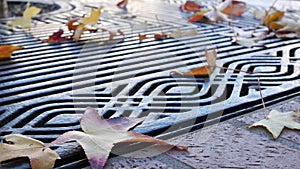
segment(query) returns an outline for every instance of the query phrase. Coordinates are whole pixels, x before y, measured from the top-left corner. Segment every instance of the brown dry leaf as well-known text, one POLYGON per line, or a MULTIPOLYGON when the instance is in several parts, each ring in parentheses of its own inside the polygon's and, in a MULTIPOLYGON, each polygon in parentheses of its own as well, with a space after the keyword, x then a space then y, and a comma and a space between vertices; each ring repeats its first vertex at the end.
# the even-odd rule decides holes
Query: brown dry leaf
MULTIPOLYGON (((49 145, 56 145, 72 141, 77 141, 83 148, 90 164, 92 169, 99 169, 103 168, 111 151, 115 144, 125 142, 148 142, 171 146, 172 145, 164 141, 155 139, 149 136, 144 135, 131 131, 127 131, 142 121, 142 119, 121 118, 115 118, 106 120, 101 118, 96 110, 92 108, 87 108, 81 120, 80 124, 83 132, 77 131, 70 131, 65 133, 55 140, 49 145)), ((181 147, 175 146, 181 149, 186 149, 186 147, 181 147)))
POLYGON ((175 71, 171 72, 171 74, 176 75, 184 75, 191 76, 189 75, 198 76, 207 76, 211 74, 214 70, 216 66, 217 55, 217 51, 214 47, 211 51, 207 49, 205 51, 205 55, 207 60, 207 64, 209 64, 192 70, 184 73, 182 73, 175 71))
POLYGON ((265 127, 272 135, 274 139, 277 139, 280 135, 282 131, 284 128, 295 129, 300 130, 300 124, 298 120, 297 120, 300 116, 299 111, 295 112, 294 111, 284 112, 280 112, 276 110, 272 110, 267 117, 267 118, 253 124, 248 127, 250 128, 260 126, 265 127))
POLYGON ((146 39, 148 39, 147 35, 145 35, 139 34, 138 37, 140 42, 146 39))
POLYGON ((160 33, 162 34, 154 34, 154 39, 157 40, 163 40, 167 38, 169 36, 165 33, 160 33))
POLYGON ((0 59, 6 59, 10 58, 12 54, 14 51, 23 49, 24 48, 20 46, 8 45, 3 45, 1 46, 0 47, 0 59))
POLYGON ((122 0, 115 5, 121 8, 126 8, 128 4, 128 0, 122 0))
POLYGON ((229 2, 228 5, 221 10, 222 12, 222 13, 233 16, 240 16, 247 10, 246 3, 244 2, 233 0, 228 0, 230 1, 226 0, 229 2))
POLYGON ((4 136, 4 140, 5 139, 7 143, 4 143, 0 144, 0 162, 1 162, 12 159, 23 157, 27 157, 29 158, 32 169, 52 169, 56 160, 56 159, 60 159, 59 155, 54 151, 49 148, 45 147, 43 142, 18 134, 10 134, 12 135, 8 135, 4 136))

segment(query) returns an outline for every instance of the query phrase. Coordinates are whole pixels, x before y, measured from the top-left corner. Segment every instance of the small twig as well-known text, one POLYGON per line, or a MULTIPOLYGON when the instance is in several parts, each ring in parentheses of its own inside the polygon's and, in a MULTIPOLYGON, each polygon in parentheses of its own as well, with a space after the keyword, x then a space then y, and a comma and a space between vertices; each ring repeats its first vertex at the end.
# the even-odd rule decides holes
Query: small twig
POLYGON ((265 102, 263 98, 261 87, 261 84, 259 76, 258 79, 258 86, 261 98, 262 103, 264 110, 265 114, 265 118, 268 119, 268 110, 266 109, 265 102))

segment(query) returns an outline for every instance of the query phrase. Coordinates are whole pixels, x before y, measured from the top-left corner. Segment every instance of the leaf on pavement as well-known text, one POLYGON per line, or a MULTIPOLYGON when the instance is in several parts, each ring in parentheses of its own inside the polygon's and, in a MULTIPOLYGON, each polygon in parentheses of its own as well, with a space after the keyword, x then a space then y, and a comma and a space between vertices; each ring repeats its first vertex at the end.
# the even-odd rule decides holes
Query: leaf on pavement
POLYGON ((24 12, 23 13, 23 17, 21 19, 17 19, 12 21, 9 23, 8 22, 8 26, 13 28, 19 26, 20 26, 24 29, 27 28, 31 28, 32 17, 34 17, 38 14, 40 13, 41 9, 34 6, 30 6, 30 2, 28 0, 27 6, 24 12))
POLYGON ((180 6, 179 8, 184 11, 188 12, 192 12, 200 10, 202 7, 197 3, 193 1, 186 1, 186 2, 185 4, 180 6))
MULTIPOLYGON (((101 118, 96 110, 92 108, 87 108, 81 120, 80 124, 83 132, 79 131, 70 131, 63 134, 49 145, 56 145, 72 141, 77 141, 81 145, 84 150, 90 164, 93 169, 98 169, 103 168, 111 151, 115 144, 125 142, 148 142, 157 143, 161 145, 166 145, 171 146, 167 142, 160 140, 155 139, 149 136, 144 135, 128 130, 135 126, 143 120, 141 119, 136 119, 126 118, 120 117, 106 120, 101 118)), ((178 148, 184 149, 187 147, 179 147, 178 148)))
POLYGON ((276 110, 272 110, 267 117, 267 118, 253 124, 248 127, 250 128, 260 126, 265 127, 272 135, 274 139, 277 139, 280 135, 282 131, 284 128, 295 129, 300 130, 300 125, 299 121, 300 113, 299 111, 295 112, 294 111, 284 112, 280 112, 276 110))
POLYGON ((10 134, 12 135, 8 135, 4 136, 4 138, 7 143, 4 143, 0 144, 0 162, 16 158, 24 157, 28 157, 30 161, 30 164, 33 169, 52 169, 56 160, 56 159, 60 159, 59 155, 54 151, 49 148, 45 147, 43 142, 18 134, 10 134))
POLYGON ((62 36, 64 32, 61 28, 60 30, 54 33, 50 36, 49 37, 48 39, 41 41, 44 43, 56 43, 63 42, 71 39, 63 37, 62 36))
POLYGON ((23 49, 24 48, 20 46, 8 45, 3 45, 1 46, 0 47, 0 59, 6 59, 10 58, 12 54, 14 51, 23 49))
POLYGON ((175 38, 179 38, 192 36, 196 36, 198 33, 196 29, 193 29, 188 31, 182 32, 183 31, 179 28, 178 27, 175 31, 171 32, 170 37, 175 38))
POLYGON ((190 22, 198 22, 202 20, 205 16, 205 14, 211 11, 212 10, 207 10, 209 9, 201 11, 198 12, 190 18, 187 20, 190 22))
POLYGON ((148 39, 147 35, 138 34, 139 41, 142 42, 143 40, 148 39))
POLYGON ((281 11, 274 9, 276 11, 267 12, 266 15, 263 20, 263 25, 267 26, 268 28, 272 22, 276 22, 281 20, 283 17, 285 13, 281 11))

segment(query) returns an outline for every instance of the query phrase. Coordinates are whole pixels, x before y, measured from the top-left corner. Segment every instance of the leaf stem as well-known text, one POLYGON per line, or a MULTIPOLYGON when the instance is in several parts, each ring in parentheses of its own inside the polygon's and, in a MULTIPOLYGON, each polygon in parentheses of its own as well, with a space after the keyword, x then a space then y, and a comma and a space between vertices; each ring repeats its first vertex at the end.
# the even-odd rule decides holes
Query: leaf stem
POLYGON ((268 119, 268 112, 265 105, 265 101, 264 101, 262 93, 261 86, 260 78, 258 76, 258 86, 259 90, 262 103, 265 114, 265 118, 268 119))

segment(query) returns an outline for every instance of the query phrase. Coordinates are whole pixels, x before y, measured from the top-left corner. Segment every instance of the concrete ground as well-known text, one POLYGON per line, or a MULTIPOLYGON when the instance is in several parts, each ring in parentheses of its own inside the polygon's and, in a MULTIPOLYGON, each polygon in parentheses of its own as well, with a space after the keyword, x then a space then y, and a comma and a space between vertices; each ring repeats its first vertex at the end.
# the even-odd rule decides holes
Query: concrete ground
MULTIPOLYGON (((181 151, 173 150, 153 157, 145 158, 140 158, 116 157, 109 160, 105 168, 106 169, 190 169, 213 168, 277 168, 298 169, 300 166, 300 135, 299 131, 285 129, 279 138, 275 141, 267 131, 262 128, 247 129, 247 126, 264 118, 264 110, 259 110, 254 112, 222 122, 216 125, 211 126, 175 138, 169 141, 176 143, 180 142, 180 145, 185 145, 189 146, 189 151, 181 151)), ((274 109, 281 111, 291 111, 300 109, 300 97, 297 97, 290 100, 268 107, 268 111, 274 109)))

